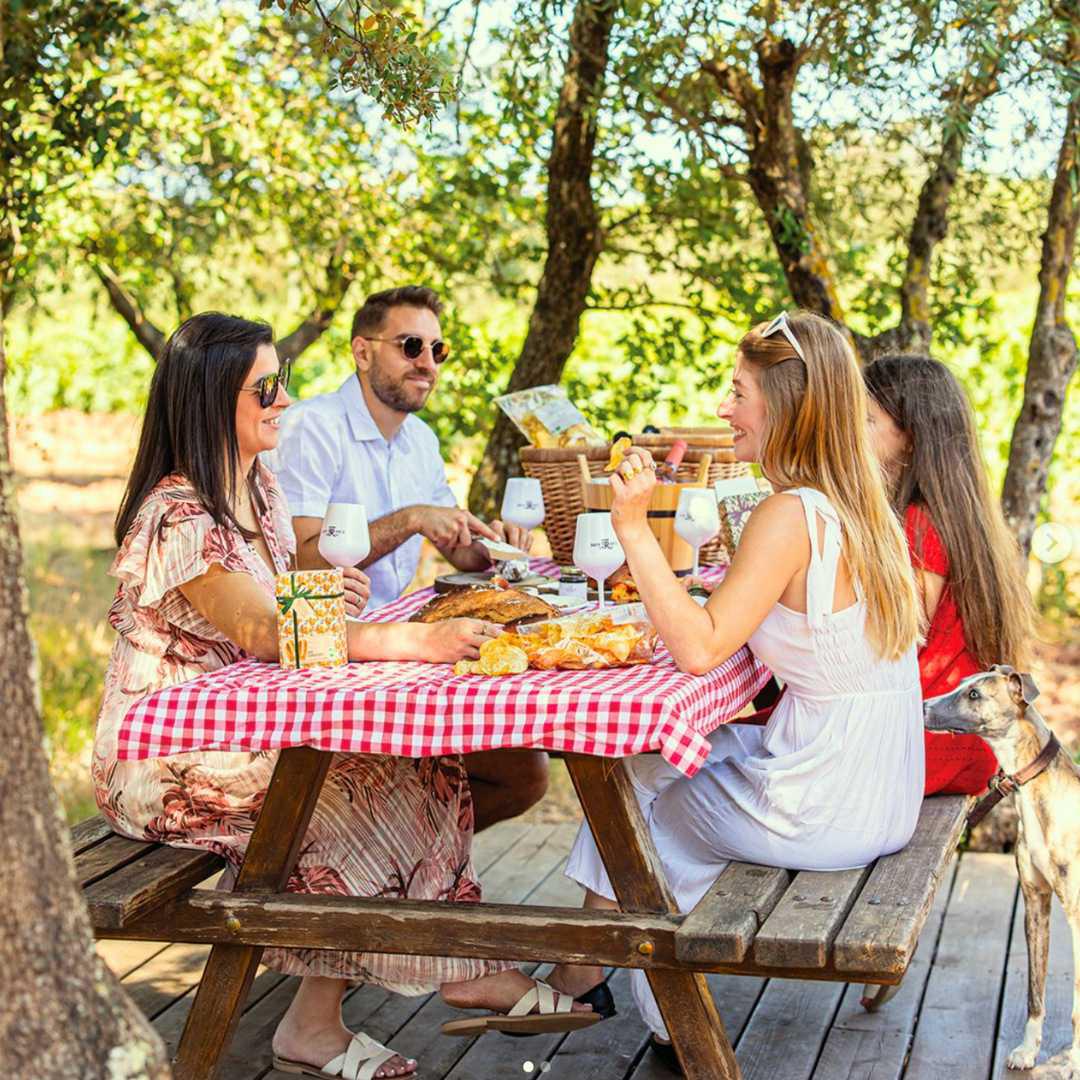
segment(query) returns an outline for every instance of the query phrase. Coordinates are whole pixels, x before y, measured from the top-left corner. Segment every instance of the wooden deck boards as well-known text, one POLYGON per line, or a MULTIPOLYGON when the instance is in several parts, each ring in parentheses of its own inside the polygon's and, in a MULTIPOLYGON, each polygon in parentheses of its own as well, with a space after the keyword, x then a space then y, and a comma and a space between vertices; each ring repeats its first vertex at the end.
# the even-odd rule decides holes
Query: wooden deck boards
MULTIPOLYGON (((863 986, 714 975, 708 980, 747 1080, 989 1080, 1021 1080, 1029 1074, 1006 1071, 1003 1059, 1020 1038, 1026 1014, 1026 957, 1022 909, 1011 855, 966 854, 944 880, 900 994, 872 1016, 859 1006, 863 986)), ((670 1080, 671 1074, 647 1051, 646 1033, 631 1000, 629 972, 614 971, 609 979, 619 1010, 618 1018, 569 1035, 516 1040, 494 1035, 475 1040, 445 1038, 438 1033, 441 1022, 455 1014, 436 997, 407 999, 368 986, 355 989, 345 1000, 345 1022, 421 1061, 418 1080, 498 1080, 521 1077, 548 1080, 670 1080)), ((478 836, 475 849, 487 900, 576 906, 582 893, 562 872, 576 829, 569 825, 529 825, 513 821, 478 836)), ((105 940, 98 949, 173 1050, 179 1037, 208 948, 105 940)), ((297 981, 261 969, 222 1072, 222 1080, 287 1080, 270 1067, 270 1037, 297 981)), ((1055 900, 1047 992, 1048 1016, 1042 1062, 1070 1038, 1072 959, 1067 925, 1055 900)))

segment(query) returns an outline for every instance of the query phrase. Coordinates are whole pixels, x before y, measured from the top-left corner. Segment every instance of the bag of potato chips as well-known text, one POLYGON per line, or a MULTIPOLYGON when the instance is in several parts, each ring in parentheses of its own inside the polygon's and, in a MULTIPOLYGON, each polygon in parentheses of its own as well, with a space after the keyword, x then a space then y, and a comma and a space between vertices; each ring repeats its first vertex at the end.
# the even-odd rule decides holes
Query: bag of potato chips
POLYGON ((647 663, 652 660, 657 636, 642 604, 628 604, 576 616, 521 625, 515 629, 515 636, 528 658, 530 667, 541 670, 596 670, 647 663))
POLYGON ((570 400, 564 388, 553 383, 495 397, 496 403, 535 448, 562 448, 606 445, 607 440, 594 429, 580 411, 570 400))

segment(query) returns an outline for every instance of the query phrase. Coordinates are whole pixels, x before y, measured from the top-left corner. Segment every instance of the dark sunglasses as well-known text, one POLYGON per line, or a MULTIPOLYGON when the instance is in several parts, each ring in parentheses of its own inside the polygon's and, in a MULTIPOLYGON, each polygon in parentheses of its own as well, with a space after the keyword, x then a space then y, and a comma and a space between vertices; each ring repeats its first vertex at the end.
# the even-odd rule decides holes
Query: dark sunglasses
MULTIPOLYGON (((425 345, 424 339, 416 335, 409 335, 403 337, 388 339, 370 337, 365 340, 394 344, 398 346, 406 358, 410 360, 416 360, 422 355, 425 345)), ((435 340, 430 346, 432 357, 436 364, 441 364, 447 359, 451 351, 450 345, 441 340, 435 340)))
POLYGON ((268 408, 273 405, 278 395, 279 387, 287 391, 291 375, 291 363, 283 363, 278 371, 262 376, 252 386, 244 387, 244 390, 258 393, 259 403, 262 408, 268 408))

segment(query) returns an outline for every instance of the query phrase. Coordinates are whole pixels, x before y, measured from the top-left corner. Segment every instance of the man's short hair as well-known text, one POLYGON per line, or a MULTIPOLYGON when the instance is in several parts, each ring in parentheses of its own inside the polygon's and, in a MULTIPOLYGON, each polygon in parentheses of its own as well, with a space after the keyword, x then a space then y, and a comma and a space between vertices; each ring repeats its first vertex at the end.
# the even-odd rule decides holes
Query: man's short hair
POLYGON ((367 297, 363 304, 357 311, 353 319, 351 339, 377 334, 383 327, 388 311, 394 307, 408 306, 428 309, 437 316, 441 314, 443 306, 436 293, 431 288, 415 285, 408 285, 375 293, 367 297))

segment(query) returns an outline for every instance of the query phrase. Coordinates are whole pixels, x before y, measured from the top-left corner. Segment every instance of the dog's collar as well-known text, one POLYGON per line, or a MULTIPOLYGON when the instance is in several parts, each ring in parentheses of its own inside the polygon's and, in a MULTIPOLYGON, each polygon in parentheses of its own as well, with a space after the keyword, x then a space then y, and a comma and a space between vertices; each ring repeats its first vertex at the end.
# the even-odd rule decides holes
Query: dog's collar
POLYGON ((976 804, 967 819, 967 829, 972 829, 1004 798, 1014 793, 1017 789, 1043 772, 1057 754, 1060 744, 1052 732, 1047 743, 1037 757, 1025 767, 1012 774, 1007 774, 1001 769, 991 778, 990 785, 991 791, 976 804))

